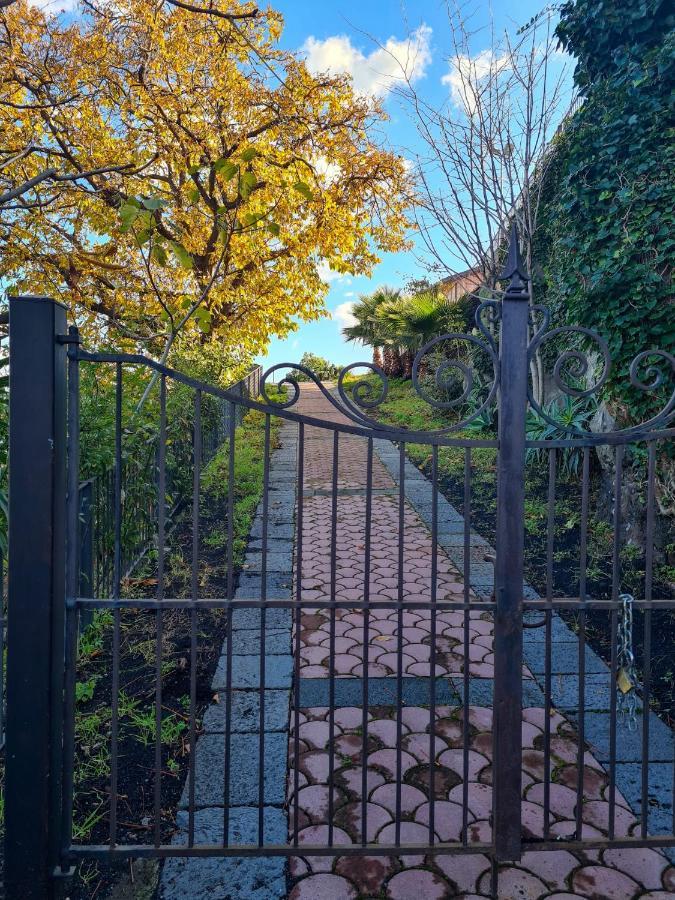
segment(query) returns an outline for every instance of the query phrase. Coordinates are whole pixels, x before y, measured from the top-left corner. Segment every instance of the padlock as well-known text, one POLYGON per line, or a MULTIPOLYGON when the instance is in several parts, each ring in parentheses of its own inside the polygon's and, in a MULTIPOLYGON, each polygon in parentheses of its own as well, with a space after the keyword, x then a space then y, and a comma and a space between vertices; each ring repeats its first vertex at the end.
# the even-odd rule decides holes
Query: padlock
POLYGON ((627 670, 622 667, 617 674, 617 685, 619 689, 624 695, 629 693, 633 688, 633 682, 627 670))

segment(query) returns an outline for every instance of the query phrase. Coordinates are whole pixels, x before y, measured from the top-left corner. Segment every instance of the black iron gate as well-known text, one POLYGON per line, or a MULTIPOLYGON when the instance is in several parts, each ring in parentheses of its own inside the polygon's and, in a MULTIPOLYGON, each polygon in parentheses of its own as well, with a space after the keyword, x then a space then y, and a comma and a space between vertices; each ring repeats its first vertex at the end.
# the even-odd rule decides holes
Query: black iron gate
MULTIPOLYGON (((486 853, 495 862, 519 859, 524 849, 674 846, 673 826, 653 835, 649 822, 651 742, 650 677, 652 619, 675 605, 653 595, 656 462, 673 435, 674 393, 647 423, 607 435, 560 425, 528 390, 528 366, 550 339, 570 335, 572 342, 553 365, 556 389, 579 398, 590 396, 607 377, 610 357, 603 341, 582 328, 550 329, 547 311, 530 306, 528 284, 514 235, 504 273, 508 286, 498 300, 484 300, 476 312, 477 333, 439 337, 420 351, 413 366, 413 387, 433 408, 461 411, 458 421, 430 433, 391 427, 375 414, 387 396, 387 379, 377 366, 366 364, 373 378, 349 380, 355 365, 343 370, 334 393, 315 381, 330 417, 295 410, 303 392, 293 375, 285 377, 286 396, 270 394, 271 369, 261 380, 261 400, 248 399, 201 382, 137 355, 90 353, 81 347, 76 329, 66 330, 65 310, 47 298, 11 299, 11 436, 6 878, 11 897, 47 897, 78 862, 86 858, 234 856, 324 856, 486 853), (81 596, 78 553, 79 374, 82 363, 113 367, 116 377, 113 588, 106 596, 81 596), (157 587, 154 597, 127 598, 122 581, 123 434, 122 409, 125 371, 141 365, 158 375, 157 587), (111 611, 111 728, 106 839, 90 844, 73 838, 78 621, 86 611, 111 611), (155 710, 154 819, 139 843, 119 840, 120 642, 124 617, 134 611, 153 618, 156 681, 155 710), (634 693, 636 678, 617 648, 626 608, 621 579, 622 471, 627 447, 640 447, 645 462, 645 591, 629 605, 644 611, 638 804, 645 813, 625 828, 617 723, 627 678, 634 693), (303 843, 299 803, 301 646, 304 617, 323 612, 327 629, 327 816, 325 838, 303 843), (186 711, 190 757, 183 805, 187 822, 185 842, 167 840, 162 820, 162 627, 166 615, 184 614, 189 641, 190 688, 186 711), (206 609, 221 609, 227 621, 219 804, 222 814, 219 840, 200 838, 197 760, 199 616, 206 609), (187 600, 165 596, 167 390, 178 384, 191 391, 193 406, 192 570, 187 600), (334 739, 340 673, 336 669, 336 621, 353 613, 363 629, 360 746, 351 762, 361 761, 360 835, 348 845, 339 840, 335 824, 336 761, 334 739), (229 404, 228 558, 225 597, 203 598, 198 577, 203 403, 210 396, 229 404), (405 617, 416 610, 428 620, 429 674, 420 706, 429 712, 426 840, 408 839, 402 799, 405 617), (388 839, 368 838, 369 629, 382 611, 392 614, 392 726, 397 735, 391 758, 394 810, 388 839), (254 687, 257 694, 256 826, 252 839, 237 840, 231 829, 233 774, 242 763, 233 749, 232 705, 236 615, 248 616, 258 637, 254 687), (267 840, 264 809, 270 801, 266 772, 266 690, 271 680, 266 652, 269 628, 284 629, 293 637, 292 706, 289 797, 273 800, 289 814, 289 840, 267 840), (259 589, 246 597, 236 593, 233 522, 237 409, 258 410, 264 422, 259 589), (475 614, 492 623, 494 658, 490 769, 493 804, 487 830, 469 829, 469 783, 472 695, 468 625, 475 614), (608 821, 590 826, 585 817, 587 769, 585 734, 589 685, 606 676, 600 668, 587 674, 586 620, 598 609, 609 612, 611 656, 607 677, 607 752, 601 766, 608 821), (273 420, 292 423, 297 443, 293 483, 295 534, 292 585, 286 598, 269 588, 273 518, 269 505, 273 420), (595 600, 587 593, 590 452, 601 445, 615 453, 610 598, 595 600), (406 597, 406 446, 429 446, 430 569, 427 596, 406 597), (557 457, 570 451, 580 454, 579 594, 554 597, 553 574, 557 457), (439 594, 439 453, 450 449, 464 453, 463 520, 459 529, 461 593, 439 594), (473 456, 482 449, 496 452, 497 490, 493 592, 472 583, 471 490, 473 456), (461 826, 453 839, 440 839, 435 827, 437 708, 454 706, 460 726, 461 826), (540 453, 548 458, 546 594, 543 598, 524 589, 526 453, 540 453), (523 687, 531 693, 537 664, 527 635, 539 630, 543 716, 536 751, 543 817, 540 830, 523 821, 523 687), (388 495, 397 530, 398 586, 391 597, 371 595, 374 503, 388 495), (340 595, 338 540, 341 496, 358 495, 363 577, 359 597, 340 595), (321 596, 306 597, 304 540, 312 498, 326 497, 326 579, 321 596), (574 661, 561 670, 576 680, 574 701, 564 707, 563 684, 556 685, 556 628, 570 612, 578 616, 574 661), (463 661, 454 678, 441 668, 437 644, 443 615, 463 614, 463 661), (567 783, 578 799, 567 824, 555 808, 551 787, 569 748, 579 776, 567 783), (393 482, 378 486, 376 447, 380 441, 397 443, 399 464, 393 482), (486 376, 479 384, 470 365, 438 350, 462 341, 482 355, 486 376), (498 438, 467 438, 463 431, 488 411, 498 398, 498 438), (526 440, 527 406, 558 431, 540 440, 526 440), (328 436, 330 452, 324 459, 306 449, 317 435, 328 436), (357 463, 344 463, 346 447, 360 447, 357 463), (562 705, 570 716, 556 727, 555 710, 562 705), (577 341, 596 340, 594 358, 577 341)), ((661 390, 665 382, 655 363, 674 375, 675 358, 665 351, 647 350, 634 361, 629 377, 637 391, 661 390)), ((668 760, 672 792, 672 735, 668 760)))

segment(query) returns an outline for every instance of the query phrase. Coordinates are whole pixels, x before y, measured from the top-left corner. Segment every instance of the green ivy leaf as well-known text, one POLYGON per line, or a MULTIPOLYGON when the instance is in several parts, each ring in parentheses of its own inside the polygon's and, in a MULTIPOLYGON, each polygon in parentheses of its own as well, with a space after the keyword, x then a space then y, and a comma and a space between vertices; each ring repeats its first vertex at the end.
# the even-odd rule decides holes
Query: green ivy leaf
POLYGON ((244 150, 240 155, 241 160, 244 162, 250 162, 259 155, 257 150, 253 147, 249 147, 244 150))

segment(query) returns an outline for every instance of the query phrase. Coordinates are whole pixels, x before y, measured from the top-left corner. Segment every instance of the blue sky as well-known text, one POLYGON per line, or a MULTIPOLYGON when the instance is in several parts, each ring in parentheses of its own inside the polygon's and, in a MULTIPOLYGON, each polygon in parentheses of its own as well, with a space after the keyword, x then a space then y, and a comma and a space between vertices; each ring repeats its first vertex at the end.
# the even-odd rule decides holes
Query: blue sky
MULTIPOLYGON (((274 0, 273 6, 284 14, 286 26, 282 41, 285 47, 304 50, 311 67, 351 72, 358 88, 378 90, 392 119, 385 125, 386 139, 397 150, 413 154, 419 141, 406 112, 386 86, 392 82, 381 77, 386 66, 376 44, 391 41, 403 51, 411 34, 417 42, 418 78, 416 86, 429 101, 441 104, 448 98, 449 86, 441 80, 449 71, 450 40, 445 0, 414 0, 406 4, 396 0, 281 0, 274 0)), ((384 284, 400 287, 411 277, 421 277, 425 273, 415 251, 386 255, 370 277, 336 277, 331 274, 326 304, 330 317, 317 322, 302 324, 297 332, 282 340, 274 340, 262 362, 266 365, 298 361, 303 352, 310 351, 344 364, 369 358, 369 350, 344 341, 340 332, 350 305, 358 296, 384 284)), ((477 54, 489 47, 490 35, 486 29, 492 20, 497 31, 507 30, 512 33, 545 6, 544 0, 492 0, 478 0, 465 8, 471 15, 473 38, 472 53, 477 54)))

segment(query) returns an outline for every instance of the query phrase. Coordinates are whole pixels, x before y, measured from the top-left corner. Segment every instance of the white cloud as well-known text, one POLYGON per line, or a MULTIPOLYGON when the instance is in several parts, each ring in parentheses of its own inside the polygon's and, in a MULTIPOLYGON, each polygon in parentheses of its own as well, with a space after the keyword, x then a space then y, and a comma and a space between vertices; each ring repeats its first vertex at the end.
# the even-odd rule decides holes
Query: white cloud
POLYGON ((450 71, 440 79, 443 84, 449 86, 452 99, 456 106, 470 116, 475 113, 480 93, 487 85, 490 79, 499 77, 510 69, 511 59, 507 53, 497 57, 491 49, 484 49, 474 56, 460 55, 453 57, 450 61, 450 71))
POLYGON ((318 156, 313 163, 316 174, 326 187, 330 186, 340 175, 342 170, 340 166, 331 162, 323 156, 318 156))
POLYGON ((422 25, 407 38, 400 40, 390 37, 384 45, 375 49, 367 55, 353 44, 348 36, 338 35, 322 40, 310 36, 302 47, 308 68, 315 73, 328 71, 334 74, 348 74, 352 77, 355 89, 360 93, 383 97, 407 76, 412 81, 423 77, 431 60, 430 44, 432 28, 422 25))
POLYGON ((324 259, 318 263, 317 270, 322 281, 329 284, 335 281, 341 280, 345 278, 344 274, 332 270, 329 265, 324 259))
POLYGON ((332 315, 333 319, 339 323, 341 327, 348 327, 356 324, 356 319, 353 314, 354 301, 345 301, 336 307, 332 315))

